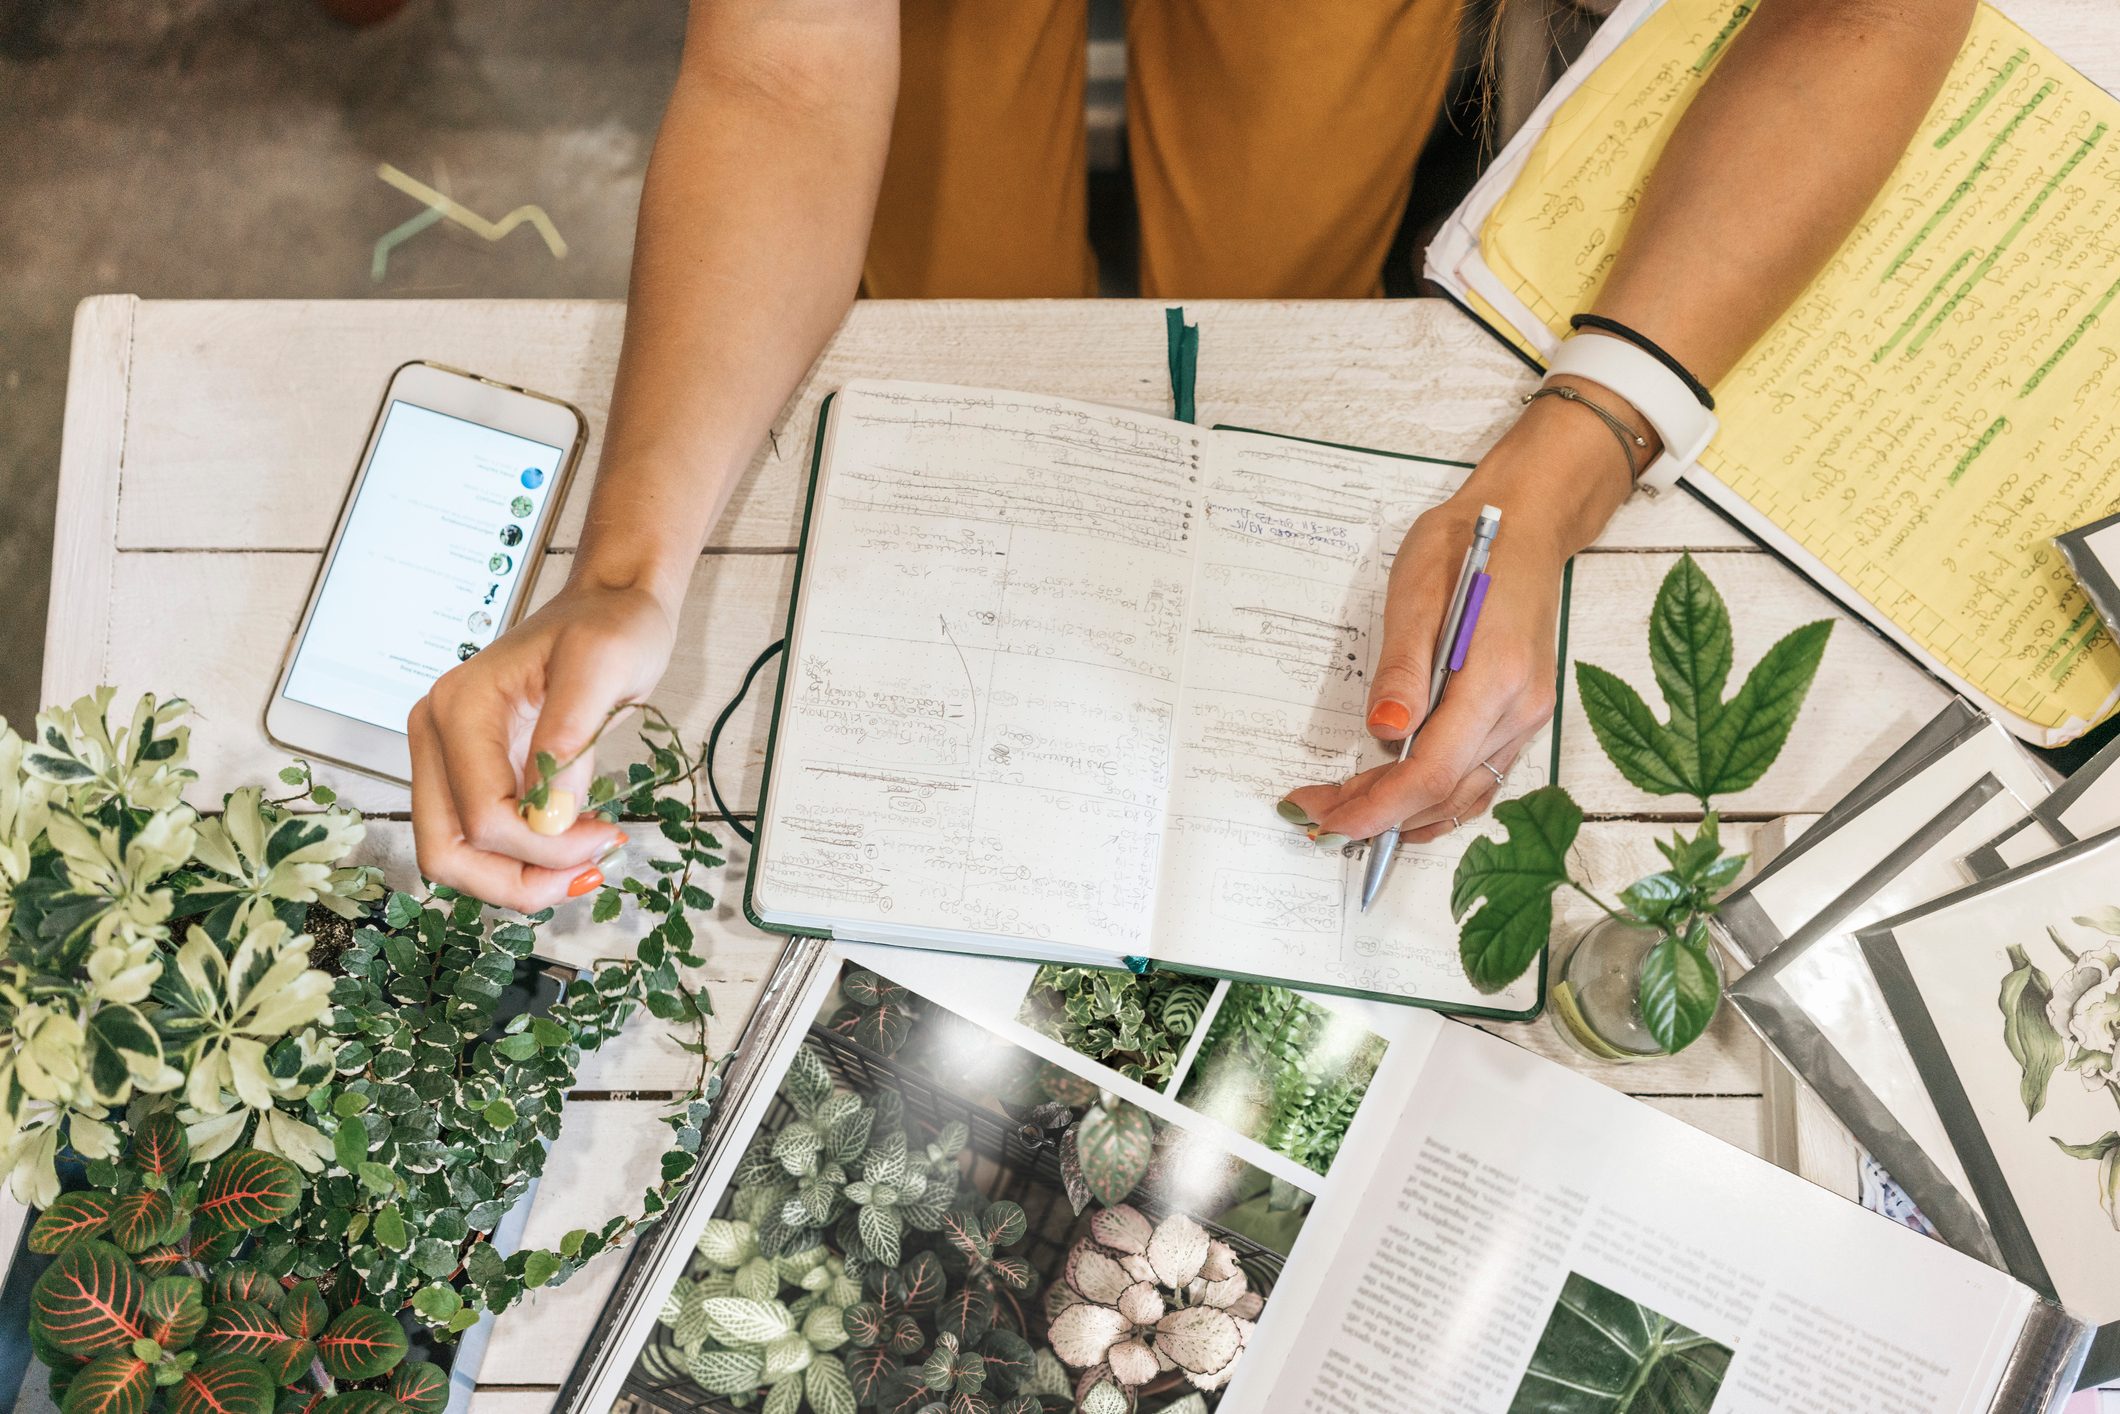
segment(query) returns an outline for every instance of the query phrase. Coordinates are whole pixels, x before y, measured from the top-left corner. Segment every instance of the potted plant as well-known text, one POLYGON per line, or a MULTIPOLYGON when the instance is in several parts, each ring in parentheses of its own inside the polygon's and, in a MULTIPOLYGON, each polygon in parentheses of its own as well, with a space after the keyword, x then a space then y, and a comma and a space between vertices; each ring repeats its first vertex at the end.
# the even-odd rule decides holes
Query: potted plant
POLYGON ((1483 991, 1498 991, 1523 974, 1550 940, 1553 892, 1566 885, 1597 905, 1604 917, 1576 943, 1553 990, 1556 1022, 1564 1034, 1593 1055, 1620 1060, 1679 1051, 1703 1034, 1719 1005, 1723 973, 1707 925, 1719 895, 1740 873, 1746 856, 1724 851, 1711 798, 1751 787, 1776 759, 1807 695, 1833 625, 1826 619, 1800 626, 1771 646, 1730 699, 1722 697, 1733 661, 1733 638, 1726 603, 1690 555, 1683 555, 1661 584, 1649 625, 1649 660, 1669 713, 1661 722, 1634 688, 1604 668, 1577 663, 1577 692, 1601 749, 1631 784, 1651 794, 1690 796, 1704 813, 1697 831, 1657 842, 1668 868, 1633 882, 1608 903, 1576 875, 1567 858, 1584 816, 1565 788, 1549 786, 1495 806, 1506 837, 1473 841, 1453 879, 1452 912, 1461 923, 1460 953, 1468 978, 1483 991))
POLYGON ((299 763, 281 774, 289 794, 235 790, 212 818, 187 805, 185 703, 142 698, 126 728, 112 728, 108 689, 40 715, 29 741, 0 725, 0 1156, 17 1197, 42 1209, 28 1236, 32 1252, 53 1259, 33 1289, 30 1339, 66 1411, 268 1414, 276 1407, 377 1414, 441 1409, 447 1387, 436 1364, 407 1360, 406 1320, 443 1342, 575 1269, 656 1217, 692 1167, 716 1084, 703 1047, 707 1003, 679 970, 701 965, 687 914, 713 902, 696 877, 722 863, 684 794, 697 766, 651 714, 650 760, 595 792, 601 809, 656 818, 675 856, 606 890, 595 907, 609 919, 630 899, 647 925, 634 957, 603 962, 565 984, 541 1014, 502 1012, 549 913, 517 919, 447 889, 386 893, 377 870, 348 863, 366 827, 299 763), (491 1234, 536 1178, 579 1063, 641 1007, 692 1030, 701 1074, 670 1116, 673 1144, 639 1210, 566 1235, 555 1250, 498 1251, 491 1234))

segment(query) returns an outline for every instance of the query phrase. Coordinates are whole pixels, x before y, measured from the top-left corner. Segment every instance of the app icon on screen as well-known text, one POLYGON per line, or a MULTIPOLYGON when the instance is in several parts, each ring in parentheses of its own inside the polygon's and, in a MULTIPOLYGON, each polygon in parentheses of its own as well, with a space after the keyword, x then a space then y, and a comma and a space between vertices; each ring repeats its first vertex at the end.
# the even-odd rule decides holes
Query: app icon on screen
POLYGON ((513 558, 504 552, 497 552, 489 558, 488 567, 491 573, 503 575, 509 573, 514 565, 513 558))
POLYGON ((492 628, 494 618, 482 608, 474 611, 467 617, 466 623, 469 630, 474 633, 483 633, 492 628))
POLYGON ((534 490, 541 486, 545 478, 545 474, 541 469, 534 467, 529 467, 522 472, 520 480, 523 487, 527 489, 534 490))
POLYGON ((529 495, 516 496, 510 503, 510 513, 519 518, 527 518, 533 513, 534 505, 529 495))
POLYGON ((503 545, 511 547, 517 546, 522 542, 524 534, 521 526, 510 522, 499 531, 499 537, 503 545))
POLYGON ((491 605, 496 597, 500 586, 497 582, 490 585, 481 601, 482 605, 491 605))
POLYGON ((479 645, 467 641, 459 644, 455 654, 460 661, 466 661, 479 651, 479 645))

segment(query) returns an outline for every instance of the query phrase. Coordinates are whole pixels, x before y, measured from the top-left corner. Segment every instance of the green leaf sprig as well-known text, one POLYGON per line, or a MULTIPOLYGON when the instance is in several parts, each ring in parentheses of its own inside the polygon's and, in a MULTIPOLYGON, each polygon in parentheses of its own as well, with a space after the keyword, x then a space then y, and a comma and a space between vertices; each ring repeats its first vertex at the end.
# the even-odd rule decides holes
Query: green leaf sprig
POLYGON ((1552 785, 1495 806, 1503 838, 1474 840, 1453 877, 1452 914, 1460 923, 1460 956, 1468 978, 1483 992, 1497 992, 1523 975, 1550 938, 1554 891, 1571 887, 1615 920, 1656 929, 1661 936, 1642 964, 1639 1003, 1646 1026, 1666 1052, 1680 1051, 1706 1031, 1720 1000, 1708 924, 1719 894, 1735 880, 1747 857, 1724 852, 1711 798, 1753 786, 1781 752, 1809 690, 1833 626, 1829 619, 1803 625, 1773 644, 1732 697, 1724 697, 1735 649, 1726 603, 1691 555, 1684 555, 1663 579, 1649 624, 1649 655, 1668 718, 1660 722, 1635 688, 1604 668, 1577 663, 1577 692, 1601 749, 1631 784, 1651 794, 1692 796, 1705 812, 1699 830, 1656 843, 1668 867, 1621 890, 1616 906, 1598 897, 1572 873, 1568 858, 1585 817, 1566 789, 1552 785))

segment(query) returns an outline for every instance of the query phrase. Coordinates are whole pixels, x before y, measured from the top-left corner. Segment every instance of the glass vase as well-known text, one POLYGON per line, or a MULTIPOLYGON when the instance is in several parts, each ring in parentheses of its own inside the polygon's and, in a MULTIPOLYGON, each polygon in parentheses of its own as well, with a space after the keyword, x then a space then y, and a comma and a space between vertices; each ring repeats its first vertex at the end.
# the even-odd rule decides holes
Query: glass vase
MULTIPOLYGON (((1642 964, 1662 936, 1656 929, 1605 916, 1585 931, 1561 963, 1558 980, 1553 984, 1549 1012, 1558 1031, 1573 1047, 1595 1058, 1625 1062, 1667 1054, 1648 1028, 1638 1003, 1642 964)), ((1720 990, 1724 967, 1718 950, 1709 946, 1720 990)))

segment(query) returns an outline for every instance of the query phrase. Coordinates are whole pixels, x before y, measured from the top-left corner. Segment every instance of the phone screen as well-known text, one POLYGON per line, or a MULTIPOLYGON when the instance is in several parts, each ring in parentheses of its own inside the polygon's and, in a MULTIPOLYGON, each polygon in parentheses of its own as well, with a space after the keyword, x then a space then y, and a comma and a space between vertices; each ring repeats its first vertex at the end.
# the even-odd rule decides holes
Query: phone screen
POLYGON ((440 675, 485 647, 506 622, 565 454, 565 450, 395 399, 388 406, 367 468, 288 674, 285 697, 402 734, 412 708, 440 675))

